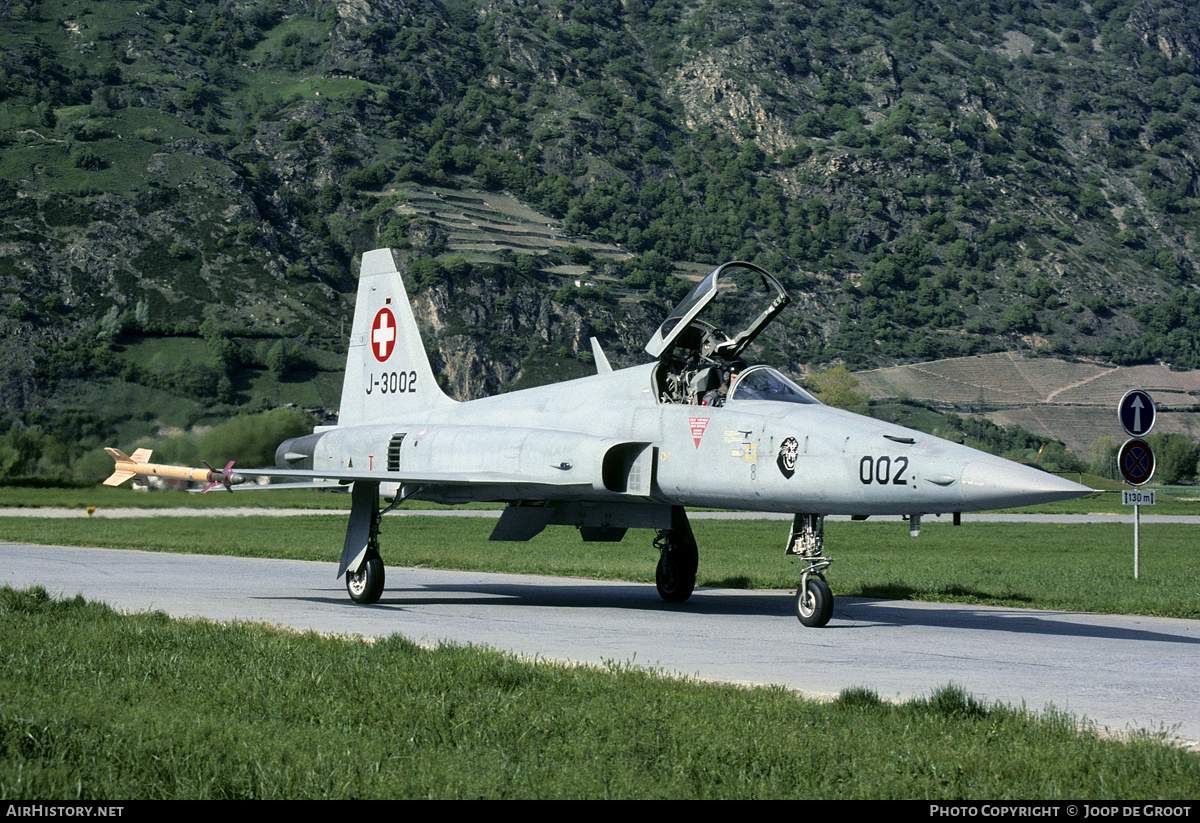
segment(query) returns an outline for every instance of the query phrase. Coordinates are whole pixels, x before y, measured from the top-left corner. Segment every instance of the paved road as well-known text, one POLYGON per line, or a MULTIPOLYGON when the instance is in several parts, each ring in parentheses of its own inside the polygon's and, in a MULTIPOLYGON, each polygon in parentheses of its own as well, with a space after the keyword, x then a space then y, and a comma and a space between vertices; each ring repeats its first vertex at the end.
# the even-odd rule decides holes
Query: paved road
POLYGON ((832 622, 825 630, 805 629, 795 620, 788 592, 700 589, 681 607, 661 603, 653 586, 563 578, 390 568, 383 598, 375 607, 352 607, 331 563, 163 554, 115 550, 39 546, 0 542, 1 583, 20 588, 41 584, 51 593, 102 600, 124 610, 161 610, 176 616, 264 621, 303 630, 376 636, 401 633, 415 641, 473 643, 545 659, 627 663, 720 681, 784 685, 811 695, 833 695, 848 687, 869 686, 885 698, 921 696, 952 682, 978 698, 1041 711, 1050 704, 1115 731, 1141 728, 1167 731, 1190 742, 1200 740, 1200 621, 1069 613, 839 597, 832 622))

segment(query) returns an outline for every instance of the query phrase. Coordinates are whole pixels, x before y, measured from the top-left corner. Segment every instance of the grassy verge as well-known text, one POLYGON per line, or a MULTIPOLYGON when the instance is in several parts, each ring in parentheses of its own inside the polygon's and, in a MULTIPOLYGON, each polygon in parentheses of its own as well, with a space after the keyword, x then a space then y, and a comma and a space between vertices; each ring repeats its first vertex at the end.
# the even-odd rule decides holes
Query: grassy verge
MULTIPOLYGON (((219 488, 204 494, 181 491, 164 491, 142 492, 125 487, 57 488, 33 488, 10 486, 0 488, 0 508, 12 508, 123 509, 195 508, 199 511, 215 508, 264 508, 350 510, 351 496, 343 491, 304 489, 271 489, 264 487, 241 487, 233 494, 219 488)), ((453 507, 417 501, 401 503, 400 509, 445 509, 453 507)), ((501 509, 503 504, 479 504, 471 508, 501 509)))
POLYGON ((1200 759, 1145 736, 1121 743, 1078 731, 1073 718, 982 705, 953 686, 901 705, 883 704, 872 691, 850 690, 830 705, 801 700, 780 689, 747 689, 678 681, 615 664, 604 670, 524 663, 491 651, 449 646, 426 651, 397 636, 375 643, 293 634, 260 626, 171 620, 160 613, 124 616, 80 598, 55 602, 38 589, 20 592, 5 587, 0 599, 0 797, 18 799, 261 798, 758 798, 769 797, 975 799, 1013 798, 1186 799, 1200 795, 1200 759))
POLYGON ((136 492, 127 487, 59 488, 27 488, 11 487, 0 487, 0 508, 56 508, 85 509, 89 507, 106 508, 168 508, 187 507, 201 510, 209 508, 271 507, 275 508, 350 509, 350 498, 349 494, 308 490, 243 491, 231 494, 219 489, 203 494, 178 491, 152 492, 136 492))
MULTIPOLYGON (((991 604, 1017 607, 1200 618, 1200 553, 1196 546, 1194 525, 1142 525, 1140 580, 1132 580, 1132 524, 966 524, 956 528, 947 522, 927 521, 915 540, 900 522, 872 523, 829 523, 826 529, 827 554, 836 559, 828 578, 837 595, 991 604)), ((652 582, 656 559, 648 531, 631 531, 621 543, 583 543, 573 528, 553 527, 527 543, 489 543, 490 523, 479 518, 414 516, 385 518, 381 541, 385 564, 652 582)), ((341 516, 303 515, 290 517, 249 516, 236 518, 105 519, 0 518, 0 540, 337 562, 346 523, 341 516)), ((699 586, 794 589, 799 573, 781 554, 788 524, 778 521, 693 520, 700 549, 699 586)))

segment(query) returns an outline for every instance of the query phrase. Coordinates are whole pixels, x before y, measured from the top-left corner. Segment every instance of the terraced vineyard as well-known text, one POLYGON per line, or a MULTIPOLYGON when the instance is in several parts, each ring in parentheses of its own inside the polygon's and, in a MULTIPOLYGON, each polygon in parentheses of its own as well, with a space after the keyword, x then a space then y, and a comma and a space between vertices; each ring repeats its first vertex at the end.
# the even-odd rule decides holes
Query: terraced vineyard
POLYGON ((594 256, 619 260, 633 257, 618 247, 567 235, 558 220, 535 211, 505 193, 461 190, 415 185, 406 186, 406 202, 398 208, 398 212, 433 223, 445 234, 447 247, 473 261, 494 259, 501 253, 544 255, 555 250, 564 251, 572 247, 585 250, 594 256))
POLYGON ((1184 434, 1195 439, 1200 435, 1200 370, 1173 371, 1162 365, 1118 367, 1045 358, 1032 358, 1009 352, 921 363, 858 373, 859 389, 873 399, 908 398, 964 414, 979 414, 1002 426, 1017 424, 1033 433, 1059 440, 1078 455, 1087 455, 1091 443, 1101 437, 1123 435, 1116 417, 1117 404, 1126 391, 1137 387, 1149 391, 1160 411, 1155 431, 1184 434))

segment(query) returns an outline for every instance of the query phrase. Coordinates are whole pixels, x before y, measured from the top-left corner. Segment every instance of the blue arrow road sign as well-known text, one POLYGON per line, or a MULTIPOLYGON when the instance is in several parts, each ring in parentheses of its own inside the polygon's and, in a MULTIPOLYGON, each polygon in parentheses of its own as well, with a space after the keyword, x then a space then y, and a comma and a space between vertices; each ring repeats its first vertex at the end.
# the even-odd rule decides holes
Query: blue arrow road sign
POLYGON ((1118 412, 1120 421, 1124 429, 1131 437, 1142 437, 1149 433, 1155 423, 1156 411, 1153 401, 1147 392, 1140 390, 1131 390, 1124 395, 1120 402, 1118 412))

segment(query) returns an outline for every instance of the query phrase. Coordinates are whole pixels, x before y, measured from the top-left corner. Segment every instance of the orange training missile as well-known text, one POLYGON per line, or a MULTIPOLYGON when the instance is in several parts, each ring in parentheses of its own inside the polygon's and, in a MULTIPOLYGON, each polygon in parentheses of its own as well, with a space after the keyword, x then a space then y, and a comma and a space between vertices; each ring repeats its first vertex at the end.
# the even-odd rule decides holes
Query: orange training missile
POLYGON ((204 468, 193 468, 148 462, 153 451, 144 448, 136 450, 132 456, 127 456, 120 449, 106 447, 105 451, 115 460, 114 473, 104 481, 105 485, 116 486, 135 476, 155 476, 208 483, 203 491, 207 491, 217 485, 222 485, 232 492, 231 486, 245 482, 244 477, 232 471, 232 460, 224 469, 204 468))

